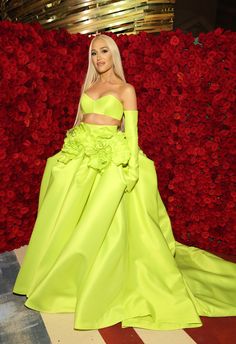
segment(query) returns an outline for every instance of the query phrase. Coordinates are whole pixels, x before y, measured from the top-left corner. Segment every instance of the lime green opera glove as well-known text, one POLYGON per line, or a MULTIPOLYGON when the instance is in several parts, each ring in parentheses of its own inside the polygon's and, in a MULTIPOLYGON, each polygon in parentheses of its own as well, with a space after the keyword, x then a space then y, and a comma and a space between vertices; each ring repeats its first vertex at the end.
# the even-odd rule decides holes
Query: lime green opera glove
POLYGON ((138 142, 138 127, 137 129, 138 121, 138 110, 124 110, 125 122, 125 134, 130 152, 131 154, 130 159, 128 165, 128 167, 124 169, 124 175, 125 181, 127 185, 126 192, 130 192, 133 189, 137 182, 139 178, 139 170, 138 153, 139 149, 138 142))

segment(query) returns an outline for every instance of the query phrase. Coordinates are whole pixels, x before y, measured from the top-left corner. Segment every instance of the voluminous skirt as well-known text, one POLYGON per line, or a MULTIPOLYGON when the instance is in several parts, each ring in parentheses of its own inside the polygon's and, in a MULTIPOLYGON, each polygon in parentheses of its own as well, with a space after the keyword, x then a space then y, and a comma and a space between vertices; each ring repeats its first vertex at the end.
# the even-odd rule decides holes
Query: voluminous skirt
POLYGON ((186 246, 174 240, 169 216, 159 194, 154 163, 139 149, 139 180, 131 192, 125 192, 126 187, 124 173, 130 154, 124 133, 117 130, 117 126, 109 126, 81 123, 80 125, 68 130, 61 150, 47 159, 40 190, 37 218, 25 256, 12 292, 27 295, 25 306, 43 312, 74 312, 74 329, 98 329, 121 322, 122 327, 137 327, 149 329, 173 329, 198 327, 202 325, 199 315, 210 316, 225 316, 236 315, 236 264, 224 260, 199 248, 186 246))

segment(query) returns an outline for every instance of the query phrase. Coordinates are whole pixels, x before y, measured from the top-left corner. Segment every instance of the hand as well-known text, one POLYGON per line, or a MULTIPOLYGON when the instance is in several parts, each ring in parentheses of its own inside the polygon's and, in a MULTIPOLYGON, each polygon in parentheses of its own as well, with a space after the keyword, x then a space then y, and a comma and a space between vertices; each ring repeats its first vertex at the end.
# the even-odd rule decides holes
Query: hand
POLYGON ((124 176, 125 182, 127 186, 125 190, 125 192, 131 192, 135 186, 139 178, 139 168, 138 166, 135 168, 131 166, 128 165, 128 166, 124 168, 124 176))

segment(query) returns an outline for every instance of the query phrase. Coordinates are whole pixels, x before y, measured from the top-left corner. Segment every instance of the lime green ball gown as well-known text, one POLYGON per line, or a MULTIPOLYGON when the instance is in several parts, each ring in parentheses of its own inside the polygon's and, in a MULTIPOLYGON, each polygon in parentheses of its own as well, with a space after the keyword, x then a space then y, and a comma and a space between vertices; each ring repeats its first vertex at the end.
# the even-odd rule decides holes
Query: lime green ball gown
POLYGON ((97 113, 117 119, 125 118, 125 131, 120 131, 116 125, 99 125, 82 122, 67 131, 61 150, 47 159, 40 190, 37 217, 26 253, 12 292, 27 295, 26 306, 34 310, 53 313, 74 312, 74 329, 98 329, 121 322, 122 327, 136 327, 161 330, 198 327, 203 324, 198 316, 236 316, 236 264, 229 262, 196 247, 189 247, 178 242, 174 238, 169 217, 158 190, 157 179, 154 162, 147 157, 139 147, 137 130, 138 110, 124 110, 122 103, 110 93, 95 100, 83 92, 81 99, 81 108, 83 113, 97 113))

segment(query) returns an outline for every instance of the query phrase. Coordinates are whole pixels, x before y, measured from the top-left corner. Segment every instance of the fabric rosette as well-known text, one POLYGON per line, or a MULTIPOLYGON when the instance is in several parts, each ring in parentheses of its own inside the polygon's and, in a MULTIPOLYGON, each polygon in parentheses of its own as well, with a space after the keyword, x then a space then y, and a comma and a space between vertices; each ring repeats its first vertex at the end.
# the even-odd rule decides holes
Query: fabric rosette
POLYGON ((59 161, 66 164, 72 159, 88 157, 88 166, 101 172, 112 163, 118 166, 118 165, 127 166, 130 157, 130 153, 124 132, 118 131, 114 131, 114 127, 105 126, 91 129, 87 127, 83 122, 79 125, 72 128, 67 131, 63 146, 57 159, 59 161))
POLYGON ((67 164, 70 160, 80 157, 84 156, 84 145, 80 143, 85 138, 85 132, 84 134, 84 138, 83 137, 83 132, 77 128, 79 128, 80 127, 76 126, 72 128, 68 130, 67 130, 63 145, 61 150, 57 159, 57 161, 67 164))

